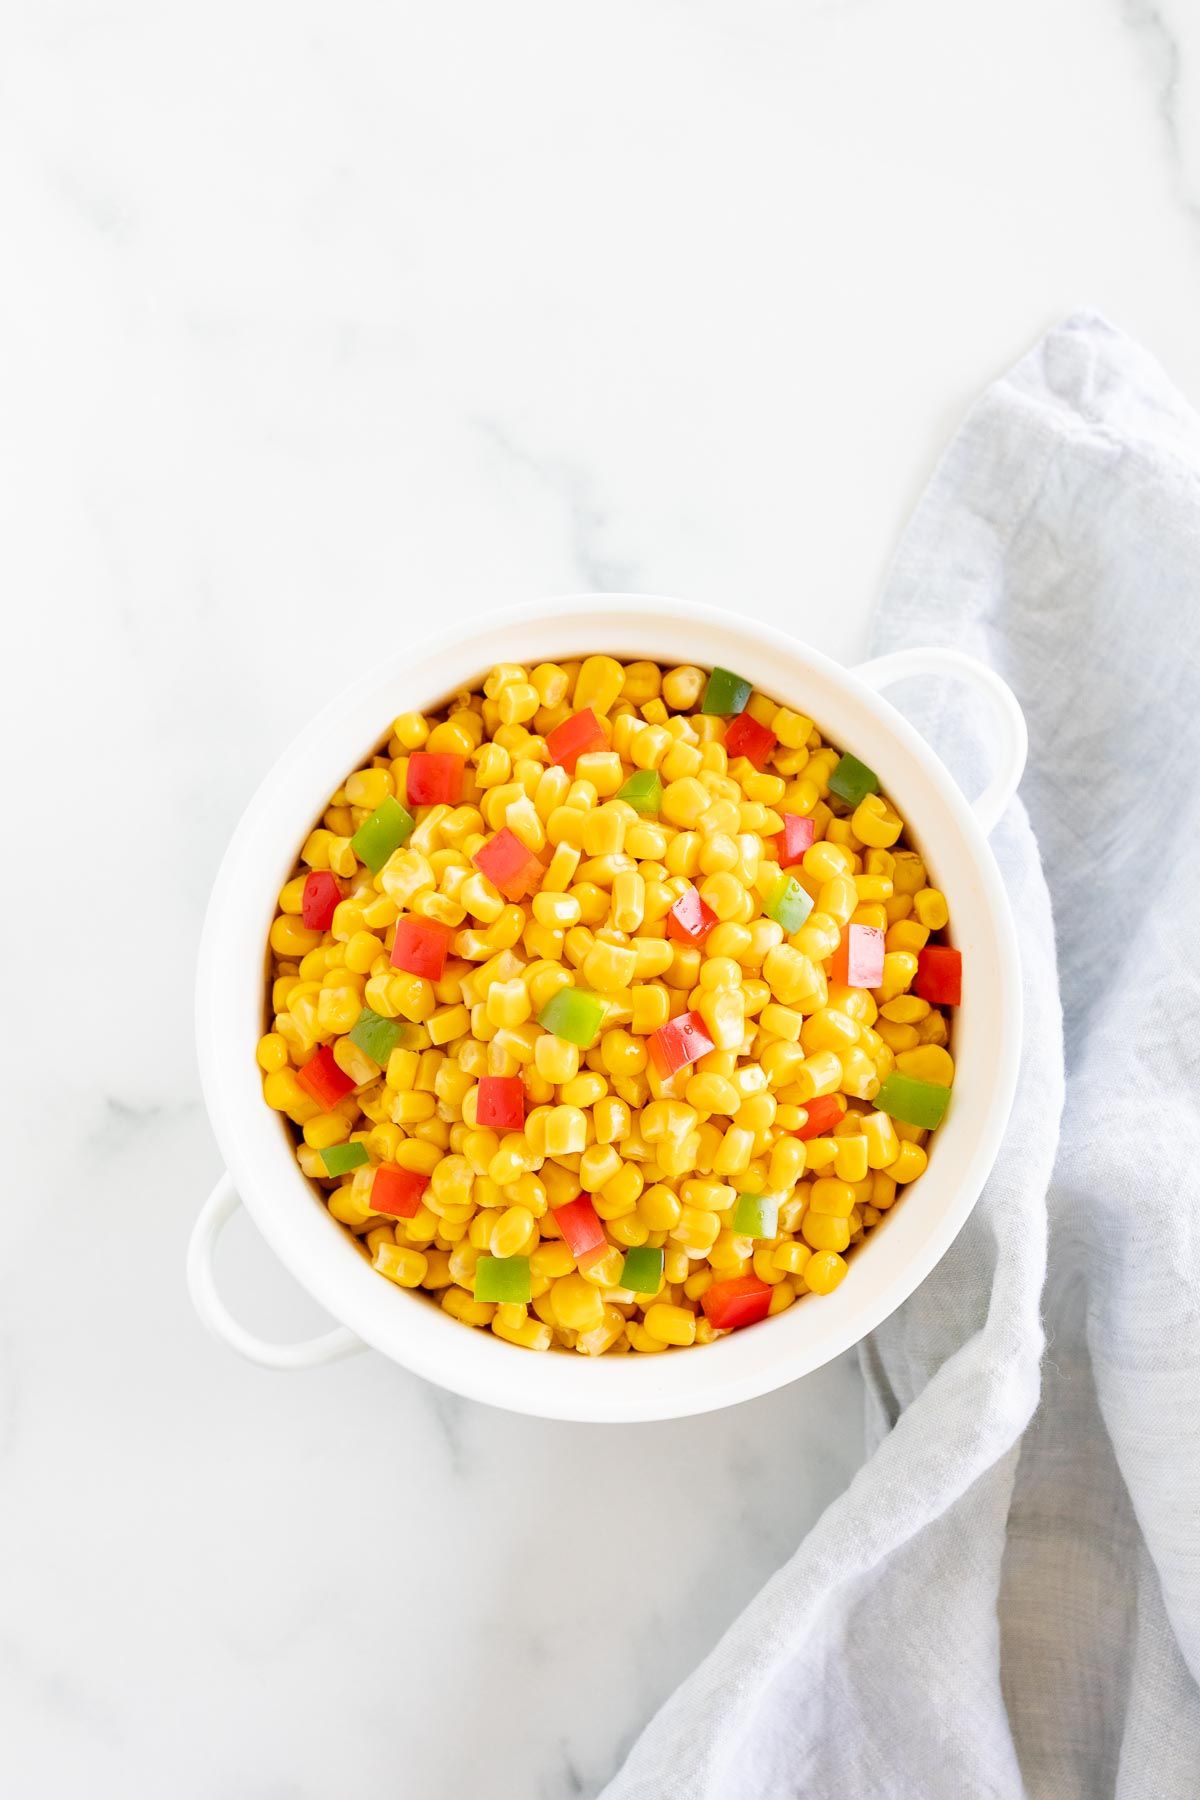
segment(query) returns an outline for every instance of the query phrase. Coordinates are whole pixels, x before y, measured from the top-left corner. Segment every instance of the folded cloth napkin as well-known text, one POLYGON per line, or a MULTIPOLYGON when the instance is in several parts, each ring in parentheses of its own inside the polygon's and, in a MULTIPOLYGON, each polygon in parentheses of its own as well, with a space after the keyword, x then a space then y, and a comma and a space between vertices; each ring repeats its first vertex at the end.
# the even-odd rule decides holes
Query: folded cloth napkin
MULTIPOLYGON (((901 545, 880 609, 875 648, 943 642, 991 660, 1025 707, 1032 748, 1021 795, 992 837, 1021 936, 1026 1034, 1017 1100, 999 1159, 979 1204, 949 1254, 913 1297, 862 1348, 870 1456, 857 1478, 637 1742, 606 1800, 872 1800, 975 1800, 984 1796, 1193 1800, 1200 1790, 1200 667, 1200 423, 1143 351, 1093 315, 1076 315, 1050 334, 979 402, 942 462, 901 545)), ((896 697, 956 771, 980 761, 964 696, 939 683, 937 692, 896 697)))

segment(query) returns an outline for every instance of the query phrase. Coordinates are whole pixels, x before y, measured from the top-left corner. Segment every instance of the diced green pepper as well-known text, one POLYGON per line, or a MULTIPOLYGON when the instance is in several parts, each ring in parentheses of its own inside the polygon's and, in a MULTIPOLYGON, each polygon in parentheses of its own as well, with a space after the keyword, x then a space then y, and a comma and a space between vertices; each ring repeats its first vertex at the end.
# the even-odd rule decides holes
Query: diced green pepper
POLYGON ((619 1286, 631 1292, 654 1295, 662 1287, 664 1266, 664 1249, 646 1246, 630 1248, 625 1255, 619 1286))
POLYGON ((656 817, 660 815, 662 799, 662 780, 657 770, 638 770, 626 780, 616 797, 632 806, 639 814, 656 817))
POLYGON ((530 1262, 528 1256, 514 1256, 499 1258, 485 1255, 479 1257, 475 1267, 474 1284, 474 1297, 477 1301, 528 1304, 531 1298, 530 1262))
POLYGON ((799 930, 813 909, 813 900, 795 877, 783 873, 778 884, 763 905, 766 915, 781 925, 785 933, 790 934, 799 930))
POLYGON ((738 714, 744 710, 752 692, 752 683, 726 669, 715 667, 710 674, 701 706, 701 713, 724 716, 738 714))
POLYGON ((737 1235, 768 1239, 778 1235, 778 1203, 775 1197, 770 1195, 739 1194, 732 1215, 732 1230, 737 1235))
POLYGON ((414 828, 415 821, 410 813, 393 796, 388 796, 374 812, 365 820, 351 839, 352 847, 360 860, 374 873, 378 873, 395 850, 405 842, 414 828))
POLYGON ((327 1173, 331 1176, 339 1176, 369 1163, 368 1152, 363 1144, 356 1140, 322 1149, 319 1153, 327 1173))
POLYGON ((936 1128, 944 1118, 950 1098, 950 1088, 898 1073, 891 1073, 884 1079, 874 1103, 877 1109, 907 1124, 926 1129, 936 1128))
POLYGON ((606 1006, 603 999, 590 991, 573 987, 564 987, 555 992, 542 1008, 537 1017, 538 1024, 558 1037, 586 1050, 593 1045, 605 1016, 606 1006))
POLYGON ((362 1011, 348 1035, 353 1043, 382 1067, 386 1064, 393 1049, 397 1047, 405 1028, 401 1022, 385 1018, 366 1006, 362 1011))
POLYGON ((855 757, 847 753, 842 755, 829 779, 829 790, 852 807, 857 807, 867 795, 879 792, 879 780, 875 772, 855 757))

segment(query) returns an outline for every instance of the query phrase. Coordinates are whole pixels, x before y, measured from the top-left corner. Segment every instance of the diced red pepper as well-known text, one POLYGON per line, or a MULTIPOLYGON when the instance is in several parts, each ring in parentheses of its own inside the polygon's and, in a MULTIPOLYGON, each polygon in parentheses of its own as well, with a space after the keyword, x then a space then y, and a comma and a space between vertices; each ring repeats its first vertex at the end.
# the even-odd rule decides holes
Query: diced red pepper
POLYGON ((505 1077, 484 1075, 479 1077, 476 1116, 478 1126, 509 1131, 522 1131, 525 1119, 525 1088, 520 1076, 505 1077))
POLYGON ((373 1212, 395 1217, 412 1218, 417 1212, 430 1179, 430 1175, 384 1164, 376 1168, 371 1187, 368 1204, 373 1212))
POLYGON ((772 1287, 751 1274, 712 1283, 702 1296, 701 1304, 708 1321, 716 1330, 734 1329, 758 1322, 767 1317, 771 1303, 772 1287))
POLYGON ((817 1097, 805 1103, 804 1110, 807 1116, 805 1124, 795 1129, 792 1134, 805 1140, 824 1135, 841 1119, 847 1109, 845 1100, 838 1093, 817 1097))
POLYGON ((807 817, 784 811, 781 815, 785 829, 774 837, 775 859, 783 870, 802 861, 804 855, 814 842, 815 830, 813 820, 807 817))
POLYGON ((324 1045, 319 1048, 305 1065, 298 1070, 296 1078, 300 1086, 326 1111, 332 1110, 341 1099, 354 1090, 356 1083, 337 1064, 330 1046, 324 1045))
POLYGON ((475 865, 508 900, 515 902, 538 890, 545 873, 545 867, 537 856, 507 827, 503 827, 475 853, 472 859, 475 865))
POLYGON ((666 923, 668 937, 691 944, 701 944, 719 921, 717 916, 703 900, 695 887, 690 887, 676 901, 668 913, 666 923))
POLYGON ((451 927, 434 920, 411 916, 402 918, 397 922, 391 960, 395 967, 433 982, 439 981, 442 977, 453 934, 451 927))
POLYGON ((313 930, 324 931, 329 929, 335 909, 344 896, 341 885, 335 876, 328 872, 313 871, 307 875, 302 896, 302 916, 304 927, 313 930))
POLYGON ((839 943, 830 960, 830 975, 834 981, 843 985, 862 988, 876 988, 882 983, 884 968, 885 940, 883 931, 878 928, 850 923, 844 927, 839 943))
POLYGON ((778 740, 776 735, 747 712, 742 712, 732 719, 727 729, 725 744, 726 755, 731 760, 737 757, 745 757, 757 769, 761 770, 778 740))
POLYGON ((957 1006, 961 1003, 962 963, 961 952, 948 946, 928 945, 918 953, 918 969, 913 984, 913 991, 917 996, 933 1005, 957 1006))
POLYGON ((560 764, 573 773, 577 758, 583 753, 608 749, 608 740, 600 723, 592 709, 583 708, 546 734, 546 744, 553 762, 560 764))
POLYGON ((648 1040, 649 1053, 662 1077, 667 1080, 679 1069, 689 1065, 714 1048, 714 1044, 700 1015, 692 1010, 673 1019, 652 1033, 648 1040))
POLYGON ((406 798, 409 805, 447 804, 455 807, 461 802, 464 778, 465 758, 459 754, 415 751, 408 758, 406 798))
POLYGON ((606 1247, 608 1241, 602 1224, 588 1195, 582 1194, 573 1201, 552 1210, 552 1216, 560 1228, 564 1240, 579 1264, 606 1247))

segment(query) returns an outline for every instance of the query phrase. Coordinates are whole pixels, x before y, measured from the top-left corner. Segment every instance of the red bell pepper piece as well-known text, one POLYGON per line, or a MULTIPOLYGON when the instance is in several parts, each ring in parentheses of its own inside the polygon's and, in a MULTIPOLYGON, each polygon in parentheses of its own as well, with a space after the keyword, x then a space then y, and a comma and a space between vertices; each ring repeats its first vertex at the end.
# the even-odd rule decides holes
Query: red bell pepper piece
POLYGON ((833 981, 849 986, 863 988, 876 988, 882 983, 884 966, 885 940, 883 931, 875 927, 851 924, 844 927, 839 943, 830 960, 830 974, 833 981))
POLYGON ((815 831, 813 819, 784 811, 781 815, 785 829, 774 837, 775 858, 782 870, 802 861, 804 854, 814 843, 815 831))
POLYGON ((478 1126, 509 1131, 522 1131, 525 1119, 525 1088, 520 1076, 504 1077, 483 1075, 479 1077, 476 1116, 478 1126))
POLYGON ((507 899, 516 903, 538 889, 545 874, 544 865, 508 827, 504 827, 478 850, 472 859, 475 865, 507 899))
POLYGON ((962 966, 961 952, 948 946, 928 945, 918 953, 918 969, 913 984, 913 992, 920 998, 934 1005, 958 1006, 961 1002, 962 966))
POLYGON ((761 770, 778 740, 776 734, 761 724, 748 712, 742 712, 732 719, 726 731, 725 746, 727 758, 745 757, 757 769, 761 770))
POLYGON ((461 802, 463 789, 465 758, 459 754, 416 751, 411 753, 408 760, 406 797, 409 806, 418 805, 445 804, 456 806, 461 802))
POLYGON ((804 1140, 824 1135, 842 1118, 847 1109, 845 1099, 839 1094, 831 1094, 814 1098, 805 1104, 806 1122, 791 1133, 804 1140))
POLYGON ((429 1183, 430 1175, 384 1164, 377 1167, 373 1178, 368 1204, 373 1212, 395 1217, 411 1218, 417 1213, 425 1190, 429 1183))
POLYGON ((689 1065, 714 1048, 714 1044, 700 1015, 692 1010, 677 1017, 652 1033, 648 1040, 649 1053, 662 1077, 668 1079, 681 1068, 689 1065))
POLYGON ((330 1046, 324 1045, 319 1048, 304 1066, 299 1069, 296 1077, 299 1084, 326 1112, 332 1110, 341 1099, 354 1090, 357 1083, 340 1068, 335 1060, 330 1046))
POLYGON ((668 936, 683 942, 694 944, 701 944, 718 922, 718 917, 703 900, 695 887, 689 887, 685 893, 678 898, 668 913, 666 923, 668 936))
POLYGON ((329 929, 335 909, 344 896, 341 885, 335 876, 328 872, 312 871, 306 878, 302 896, 302 916, 305 927, 312 930, 325 931, 329 929))
POLYGON ((751 1274, 712 1283, 701 1298, 702 1309, 714 1329, 734 1329, 760 1321, 769 1315, 772 1287, 751 1274))
POLYGON ((552 761, 563 766, 573 773, 577 758, 583 753, 608 749, 608 740, 600 723, 591 708, 584 708, 547 733, 546 742, 552 761))
POLYGON ((564 1239, 579 1265, 598 1251, 605 1249, 608 1241, 602 1224, 588 1195, 582 1194, 573 1201, 552 1210, 552 1216, 560 1228, 564 1239))
POLYGON ((435 920, 409 916, 402 918, 397 922, 391 960, 393 966, 433 982, 439 981, 442 977, 453 933, 451 928, 435 920))

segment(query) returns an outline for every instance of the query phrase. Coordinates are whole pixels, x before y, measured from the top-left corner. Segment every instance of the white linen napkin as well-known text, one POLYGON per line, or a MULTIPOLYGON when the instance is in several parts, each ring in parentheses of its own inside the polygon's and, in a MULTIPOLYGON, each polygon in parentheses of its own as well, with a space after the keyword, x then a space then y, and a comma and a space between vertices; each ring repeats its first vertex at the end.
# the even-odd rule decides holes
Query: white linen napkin
MULTIPOLYGON (((993 835, 1022 940, 1026 1033, 1018 1097, 999 1160, 974 1213, 942 1265, 862 1348, 871 1456, 854 1482, 642 1735, 605 1800, 903 1800, 1031 1795, 1037 1800, 1195 1800, 1200 1788, 1200 658, 1200 423, 1145 352, 1093 315, 1079 314, 1052 332, 979 402, 944 458, 901 544, 879 612, 875 649, 943 642, 988 658, 1013 686, 1027 713, 1032 748, 1021 796, 993 835)), ((983 766, 963 694, 939 683, 936 692, 895 695, 956 772, 983 766)))

